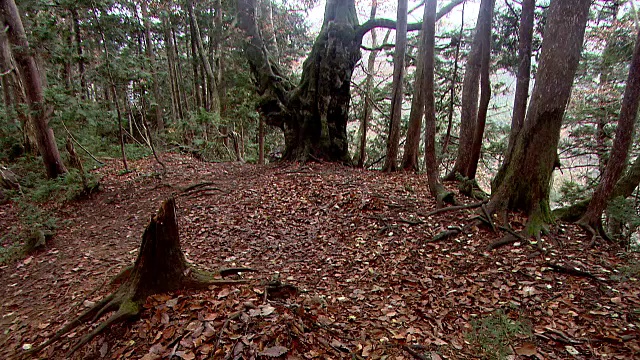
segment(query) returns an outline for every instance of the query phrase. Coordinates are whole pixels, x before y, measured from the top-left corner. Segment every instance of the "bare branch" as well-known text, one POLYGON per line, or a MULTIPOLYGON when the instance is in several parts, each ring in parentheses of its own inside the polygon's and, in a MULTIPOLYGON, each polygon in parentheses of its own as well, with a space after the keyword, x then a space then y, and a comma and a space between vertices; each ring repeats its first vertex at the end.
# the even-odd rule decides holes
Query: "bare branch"
MULTIPOLYGON (((396 21, 388 19, 371 19, 366 22, 359 27, 357 31, 358 36, 361 38, 369 31, 374 28, 379 27, 392 29, 396 29, 396 21)), ((453 10, 457 6, 467 1, 465 0, 452 0, 451 2, 440 9, 436 16, 436 20, 439 20, 453 10)), ((422 22, 418 23, 412 23, 407 25, 407 31, 416 31, 422 29, 422 22)))

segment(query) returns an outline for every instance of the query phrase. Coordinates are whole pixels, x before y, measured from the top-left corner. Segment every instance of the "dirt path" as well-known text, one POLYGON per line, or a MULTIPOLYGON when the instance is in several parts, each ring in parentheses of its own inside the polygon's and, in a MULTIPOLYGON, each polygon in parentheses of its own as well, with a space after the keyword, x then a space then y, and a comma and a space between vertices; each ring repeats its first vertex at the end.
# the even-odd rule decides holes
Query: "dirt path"
MULTIPOLYGON (((114 162, 102 170, 104 191, 89 199, 63 206, 56 215, 66 221, 46 249, 20 262, 0 268, 1 327, 0 357, 11 358, 21 353, 23 344, 39 344, 87 305, 98 300, 109 290, 103 284, 134 260, 144 226, 164 198, 190 184, 209 182, 208 189, 178 198, 182 245, 189 261, 208 269, 245 265, 259 270, 249 285, 215 288, 208 291, 160 295, 150 299, 141 320, 112 329, 75 354, 75 358, 152 359, 176 356, 185 359, 223 358, 229 354, 248 358, 273 355, 278 351, 304 358, 413 357, 404 345, 420 345, 412 351, 447 358, 478 358, 478 346, 467 336, 475 320, 500 310, 507 318, 531 324, 532 334, 515 339, 512 350, 531 345, 542 358, 590 358, 608 355, 627 358, 640 355, 638 340, 640 286, 638 280, 615 271, 639 259, 618 257, 615 249, 583 250, 586 239, 574 227, 566 227, 553 239, 561 244, 540 255, 534 246, 519 244, 486 253, 485 246, 499 236, 486 229, 473 229, 471 233, 441 242, 429 242, 433 235, 451 225, 460 225, 472 211, 439 214, 428 218, 420 215, 432 210, 425 177, 402 174, 386 175, 323 164, 264 167, 234 164, 207 164, 179 155, 165 155, 169 171, 162 180, 152 175, 155 164, 149 159, 133 162, 137 172, 119 176, 119 165, 114 162), (580 268, 603 280, 579 277, 553 271, 549 263, 580 268), (265 288, 273 281, 295 285, 297 292, 264 296, 265 288)), ((61 359, 70 343, 87 331, 80 327, 67 343, 45 349, 41 355, 61 359)))

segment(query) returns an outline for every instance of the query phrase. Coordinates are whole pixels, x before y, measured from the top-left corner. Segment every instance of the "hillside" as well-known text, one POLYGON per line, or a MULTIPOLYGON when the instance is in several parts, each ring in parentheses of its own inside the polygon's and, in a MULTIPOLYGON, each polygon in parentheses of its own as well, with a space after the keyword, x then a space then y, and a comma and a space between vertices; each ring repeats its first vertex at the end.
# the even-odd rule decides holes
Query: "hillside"
MULTIPOLYGON (((450 226, 462 226, 475 210, 457 210, 426 216, 434 209, 424 176, 379 173, 326 164, 259 166, 230 163, 204 163, 182 155, 166 154, 168 173, 160 178, 152 158, 130 163, 135 172, 121 175, 121 165, 114 160, 99 171, 103 190, 87 199, 69 202, 63 205, 43 204, 59 218, 61 225, 45 249, 0 268, 0 358, 20 358, 25 349, 43 342, 70 320, 112 290, 108 280, 134 261, 144 228, 164 198, 176 193, 182 247, 189 261, 209 270, 245 266, 259 271, 239 276, 250 281, 244 285, 212 287, 208 290, 165 294, 149 298, 140 320, 112 327, 74 354, 72 358, 139 359, 181 358, 186 359, 277 357, 285 358, 458 359, 494 358, 498 350, 513 358, 565 359, 612 358, 627 359, 640 356, 640 257, 607 243, 588 250, 589 237, 573 225, 557 224, 554 237, 545 239, 544 245, 517 243, 488 251, 487 245, 503 237, 487 227, 474 227, 467 233, 447 240, 431 241, 436 234, 450 226), (265 294, 265 289, 277 283, 291 284, 265 294), (185 193, 181 189, 197 183, 201 187, 185 193)), ((38 354, 38 358, 60 359, 89 328, 84 326, 38 354)), ((17 209, 12 203, 0 206, 0 224, 3 228, 15 220, 17 209)), ((514 228, 522 225, 517 215, 512 218, 514 228)))

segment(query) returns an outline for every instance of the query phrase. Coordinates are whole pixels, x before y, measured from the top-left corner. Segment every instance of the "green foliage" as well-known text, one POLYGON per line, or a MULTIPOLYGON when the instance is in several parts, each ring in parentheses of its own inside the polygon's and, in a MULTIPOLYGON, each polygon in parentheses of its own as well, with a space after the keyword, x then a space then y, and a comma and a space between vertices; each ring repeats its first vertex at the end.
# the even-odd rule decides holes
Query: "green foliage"
POLYGON ((512 319, 501 310, 499 310, 491 314, 486 315, 478 319, 471 322, 472 328, 466 335, 468 341, 473 345, 478 347, 478 354, 484 359, 493 359, 497 360, 506 359, 510 352, 510 348, 515 345, 518 339, 524 338, 528 338, 532 336, 531 326, 527 323, 516 319, 512 319))
POLYGON ((585 199, 587 194, 586 190, 584 185, 579 183, 572 180, 564 180, 558 190, 556 202, 558 203, 559 207, 564 207, 569 206, 578 202, 585 199))

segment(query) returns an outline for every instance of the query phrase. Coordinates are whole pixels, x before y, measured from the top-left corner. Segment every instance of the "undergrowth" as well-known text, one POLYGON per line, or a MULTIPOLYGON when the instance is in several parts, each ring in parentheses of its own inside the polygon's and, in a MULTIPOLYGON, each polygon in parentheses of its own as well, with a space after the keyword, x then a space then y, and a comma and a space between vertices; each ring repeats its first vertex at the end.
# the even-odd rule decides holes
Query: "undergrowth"
POLYGON ((478 349, 478 356, 484 359, 497 360, 506 359, 508 355, 512 353, 512 349, 520 339, 531 337, 532 333, 530 325, 525 321, 511 318, 501 310, 484 316, 471 322, 472 328, 467 335, 467 339, 472 345, 478 349))

